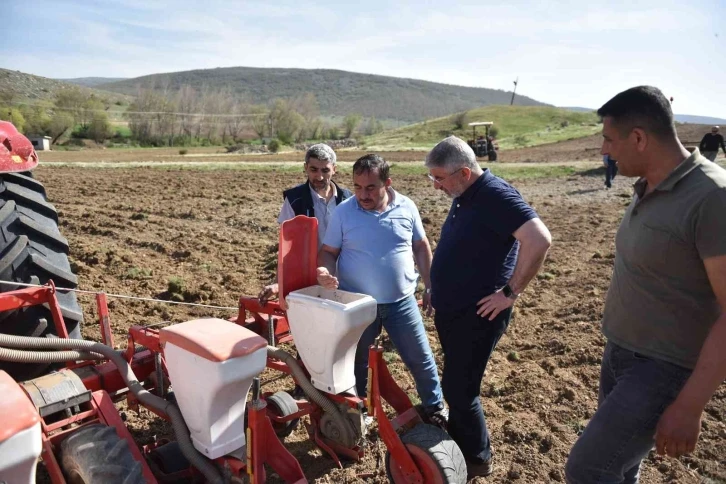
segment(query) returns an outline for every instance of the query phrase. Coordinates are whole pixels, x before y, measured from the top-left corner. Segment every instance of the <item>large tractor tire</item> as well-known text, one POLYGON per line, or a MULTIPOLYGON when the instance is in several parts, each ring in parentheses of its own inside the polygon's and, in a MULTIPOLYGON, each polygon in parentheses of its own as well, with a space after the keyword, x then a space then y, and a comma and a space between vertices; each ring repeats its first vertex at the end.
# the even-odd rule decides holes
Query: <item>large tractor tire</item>
POLYGON ((127 441, 119 437, 114 428, 101 424, 91 424, 80 429, 63 440, 60 447, 61 458, 59 462, 69 484, 145 484, 142 465, 134 459, 127 441))
MULTIPOLYGON (((43 185, 32 177, 30 172, 0 174, 0 280, 12 283, 0 283, 0 293, 22 288, 11 282, 45 284, 52 279, 58 288, 77 288, 77 279, 71 269, 68 258, 69 249, 68 242, 59 232, 57 210, 47 200, 43 185)), ((29 307, 11 311, 0 312, 0 333, 27 336, 52 337, 57 333, 50 310, 46 305, 29 307)), ((83 318, 75 293, 70 291, 58 291, 56 294, 68 333, 71 338, 80 338, 80 324, 83 318)), ((18 381, 27 380, 41 375, 48 369, 48 365, 0 362, 0 370, 5 370, 18 381)))
MULTIPOLYGON (((422 476, 424 484, 463 484, 467 482, 467 470, 465 458, 458 446, 445 431, 432 425, 426 424, 419 424, 403 435, 401 439, 412 457, 422 476)), ((385 461, 386 471, 390 482, 397 484, 409 482, 393 461, 391 454, 387 452, 385 461)))

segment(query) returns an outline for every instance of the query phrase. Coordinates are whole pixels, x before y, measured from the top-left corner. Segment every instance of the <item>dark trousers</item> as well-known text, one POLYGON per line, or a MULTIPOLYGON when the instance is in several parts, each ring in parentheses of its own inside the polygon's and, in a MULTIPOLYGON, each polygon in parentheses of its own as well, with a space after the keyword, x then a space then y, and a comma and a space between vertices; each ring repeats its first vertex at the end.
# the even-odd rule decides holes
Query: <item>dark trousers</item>
POLYGON ((435 323, 439 336, 444 356, 442 386, 444 397, 448 404, 450 412, 448 426, 448 432, 460 448, 468 461, 475 464, 491 459, 491 443, 480 399, 480 386, 487 364, 496 345, 508 326, 511 315, 511 309, 502 312, 492 322, 475 314, 478 307, 474 306, 465 310, 447 314, 437 310, 435 317, 435 323))
POLYGON ((664 411, 677 397, 693 371, 667 362, 647 357, 608 342, 604 352, 601 370, 598 409, 571 450, 565 469, 566 483, 571 484, 638 484, 641 462, 654 446, 654 437, 657 424, 664 411))
POLYGON ((615 160, 608 160, 606 168, 606 173, 605 184, 607 188, 611 188, 613 180, 618 172, 616 162, 615 160))

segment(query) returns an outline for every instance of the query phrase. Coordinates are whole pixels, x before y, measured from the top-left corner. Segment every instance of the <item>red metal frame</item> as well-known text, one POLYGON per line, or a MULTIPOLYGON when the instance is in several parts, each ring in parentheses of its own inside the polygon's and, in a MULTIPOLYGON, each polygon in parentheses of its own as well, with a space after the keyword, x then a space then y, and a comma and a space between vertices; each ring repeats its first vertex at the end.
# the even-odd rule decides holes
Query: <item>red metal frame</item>
MULTIPOLYGON (((157 480, 114 405, 114 397, 127 387, 118 370, 112 362, 75 364, 69 361, 68 367, 78 374, 87 389, 92 391, 92 399, 83 405, 83 410, 68 418, 48 423, 41 417, 42 441, 41 456, 52 481, 57 484, 67 484, 54 452, 63 440, 82 426, 97 422, 114 427, 120 437, 128 441, 134 459, 140 462, 146 483, 157 484, 157 480)), ((251 406, 248 417, 248 457, 246 462, 227 456, 217 460, 238 477, 249 471, 252 484, 263 483, 265 478, 264 464, 270 465, 287 483, 300 484, 307 482, 297 460, 290 454, 277 437, 267 412, 265 400, 254 400, 251 406)), ((148 381, 155 371, 154 353, 164 353, 159 342, 159 329, 133 325, 129 330, 128 345, 125 355, 139 381, 148 381), (136 352, 136 345, 145 346, 144 350, 136 352)), ((51 280, 48 286, 27 288, 0 294, 0 312, 46 303, 50 309, 57 332, 62 337, 68 337, 55 293, 55 288, 51 280)), ((113 344, 105 294, 96 294, 102 337, 105 344, 113 344)), ((138 409, 139 403, 132 394, 126 393, 130 409, 138 409)), ((299 414, 303 415, 311 410, 303 405, 299 414)), ((168 416, 155 411, 158 416, 168 420, 168 416)), ((149 452, 152 447, 143 450, 149 452)))
POLYGON ((247 458, 246 467, 251 484, 260 484, 265 482, 266 477, 264 464, 268 464, 284 480, 289 483, 300 484, 308 482, 303 473, 302 469, 296 459, 284 446, 277 436, 266 412, 267 403, 262 399, 251 401, 248 413, 247 444, 247 458))
MULTIPOLYGON (((347 449, 321 435, 320 426, 323 410, 313 402, 298 401, 298 411, 283 418, 267 411, 264 399, 252 401, 248 417, 248 457, 246 463, 231 457, 221 458, 220 462, 237 475, 246 469, 253 484, 265 481, 264 463, 269 465, 288 482, 306 482, 297 460, 284 447, 275 434, 272 422, 283 423, 306 415, 310 415, 310 424, 305 424, 311 439, 341 467, 339 455, 358 460, 363 454, 363 448, 347 449)), ((408 482, 416 483, 424 482, 422 474, 408 450, 399 437, 400 433, 422 421, 406 393, 400 388, 392 377, 383 358, 383 348, 377 342, 369 348, 369 384, 367 402, 357 397, 326 394, 334 402, 358 409, 366 405, 378 421, 379 433, 391 455, 391 463, 408 482), (385 400, 398 415, 390 421, 383 406, 385 400)), ((114 398, 118 400, 126 386, 113 362, 95 364, 68 364, 82 379, 86 387, 93 392, 91 408, 64 420, 50 424, 43 423, 43 458, 55 483, 65 483, 52 449, 73 429, 61 430, 71 424, 98 421, 114 426, 122 437, 128 440, 135 457, 143 463, 148 482, 156 482, 140 451, 128 432, 113 404, 114 398)), ((274 325, 273 344, 293 341, 285 311, 275 301, 261 305, 256 298, 241 297, 238 316, 230 320, 266 337, 270 335, 270 321, 274 325)), ((124 354, 139 381, 150 381, 155 372, 154 354, 163 354, 157 327, 131 326, 128 335, 128 345, 124 354), (147 348, 137 353, 136 344, 147 348)), ((0 311, 48 303, 58 335, 68 338, 59 305, 55 296, 55 288, 51 280, 48 286, 18 290, 0 294, 0 311)), ((96 297, 99 315, 99 323, 104 343, 112 345, 113 341, 105 294, 99 293, 96 297)), ((292 376, 290 368, 284 362, 268 357, 267 367, 292 376)), ((290 238, 283 240, 282 233, 280 243, 287 261, 294 253, 290 238)), ((287 291, 294 290, 294 284, 305 282, 305 277, 289 277, 287 291)), ((139 403, 132 394, 126 393, 129 409, 138 409, 139 403)), ((298 267, 309 274, 310 266, 303 261, 296 261, 298 267)), ((297 229, 310 222, 298 221, 297 229)), ((168 416, 156 411, 160 417, 168 420, 168 416)), ((302 249, 311 253, 309 244, 302 249)), ((280 266, 284 260, 280 254, 280 266)), ((309 263, 310 254, 305 253, 309 263)))
POLYGON ((270 334, 269 321, 271 317, 275 328, 273 345, 292 341, 292 337, 286 316, 286 312, 281 308, 279 302, 274 301, 270 301, 263 305, 260 304, 259 299, 250 297, 242 296, 239 301, 239 313, 237 317, 230 320, 268 339, 268 335, 270 334), (250 314, 250 318, 245 317, 248 311, 250 314))
POLYGON ((0 120, 0 173, 21 172, 31 170, 37 166, 38 162, 38 157, 30 140, 18 132, 18 131, 12 123, 0 120))

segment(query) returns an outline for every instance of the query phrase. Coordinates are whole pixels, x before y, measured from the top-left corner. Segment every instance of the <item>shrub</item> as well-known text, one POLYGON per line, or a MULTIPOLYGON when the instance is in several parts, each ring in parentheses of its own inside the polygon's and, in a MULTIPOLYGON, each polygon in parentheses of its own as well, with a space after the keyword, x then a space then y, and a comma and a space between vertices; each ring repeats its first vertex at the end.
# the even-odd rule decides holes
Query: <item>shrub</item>
POLYGON ((516 146, 523 147, 527 145, 529 141, 529 139, 524 135, 518 135, 514 137, 513 141, 516 146))
POLYGON ((280 140, 276 139, 272 139, 268 144, 268 148, 271 152, 276 153, 280 150, 281 146, 280 140))
POLYGON ((173 276, 168 281, 168 285, 167 289, 170 294, 181 294, 184 292, 185 286, 184 282, 182 278, 177 276, 173 276))
POLYGON ((188 150, 186 149, 180 149, 179 152, 180 155, 186 155, 188 152, 188 150))

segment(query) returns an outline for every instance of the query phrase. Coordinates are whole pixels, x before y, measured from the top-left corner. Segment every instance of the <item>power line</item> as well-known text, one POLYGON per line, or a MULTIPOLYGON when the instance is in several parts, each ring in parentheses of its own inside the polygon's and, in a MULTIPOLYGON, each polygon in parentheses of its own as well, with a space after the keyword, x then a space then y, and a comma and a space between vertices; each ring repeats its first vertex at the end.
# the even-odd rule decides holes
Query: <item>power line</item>
POLYGON ((269 113, 249 114, 234 114, 212 113, 201 113, 197 112, 193 113, 168 112, 164 111, 111 111, 103 109, 68 108, 66 107, 48 106, 36 103, 18 102, 11 102, 8 104, 19 106, 37 106, 52 110, 76 111, 93 112, 102 112, 108 114, 115 114, 124 115, 128 114, 141 115, 164 115, 187 116, 214 117, 221 117, 244 118, 265 116, 269 113))

